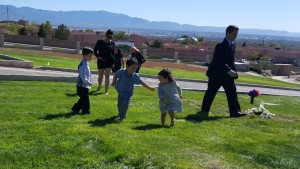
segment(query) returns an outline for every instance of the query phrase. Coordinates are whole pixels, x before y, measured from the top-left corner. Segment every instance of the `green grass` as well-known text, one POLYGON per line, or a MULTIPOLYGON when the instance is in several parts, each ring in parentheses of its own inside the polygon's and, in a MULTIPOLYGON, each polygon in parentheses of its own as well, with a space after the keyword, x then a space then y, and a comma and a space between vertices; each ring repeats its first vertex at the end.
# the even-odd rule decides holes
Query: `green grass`
MULTIPOLYGON (((54 57, 40 56, 30 55, 26 54, 22 54, 7 52, 1 52, 1 53, 15 57, 32 61, 34 62, 34 67, 45 66, 57 67, 62 68, 66 68, 77 69, 77 66, 81 59, 71 58, 54 57), (49 66, 48 64, 49 61, 49 66)), ((293 88, 300 89, 300 85, 298 84, 294 84, 280 81, 272 79, 269 77, 261 77, 239 73, 239 79, 235 82, 238 83, 242 83, 255 84, 273 86, 293 88)), ((183 78, 199 80, 208 80, 208 79, 204 72, 188 71, 186 70, 172 69, 172 72, 175 78, 183 78)), ((140 71, 141 74, 157 75, 157 74, 162 68, 159 67, 155 68, 150 68, 142 67, 140 71)), ((91 69, 96 70, 97 68, 96 62, 95 58, 90 62, 91 69)))
MULTIPOLYGON (((184 120, 196 119, 194 115, 200 108, 203 96, 203 92, 184 91, 183 98, 184 112, 177 114, 176 126, 172 128, 160 128, 160 115, 158 105, 157 92, 151 92, 141 87, 137 87, 128 112, 127 120, 121 123, 116 119, 117 111, 117 95, 114 89, 110 88, 108 96, 100 93, 91 92, 91 115, 69 115, 69 110, 78 98, 75 93, 74 83, 30 82, 0 81, 0 160, 1 168, 135 168, 267 168, 299 168, 300 148, 299 144, 300 136, 300 130, 299 97, 267 96, 262 95, 256 98, 254 106, 249 104, 249 95, 239 95, 239 100, 243 110, 256 106, 262 101, 270 103, 280 104, 280 106, 266 106, 267 109, 276 114, 275 119, 263 119, 257 116, 252 116, 236 119, 229 118, 227 103, 224 93, 218 93, 211 110, 213 114, 208 120, 195 123, 184 120)), ((95 85, 91 91, 95 90, 95 85)))
MULTIPOLYGON (((239 73, 239 77, 236 81, 236 83, 245 83, 250 84, 263 85, 274 86, 291 88, 300 89, 300 85, 298 84, 294 84, 276 80, 272 79, 269 77, 262 77, 251 75, 250 75, 243 73, 239 73)), ((196 72, 184 70, 174 69, 172 69, 172 72, 175 78, 183 78, 199 80, 208 80, 208 78, 205 74, 205 72, 196 72)), ((157 75, 157 74, 162 68, 157 67, 153 68, 149 68, 143 67, 140 69, 140 73, 143 74, 157 75)))

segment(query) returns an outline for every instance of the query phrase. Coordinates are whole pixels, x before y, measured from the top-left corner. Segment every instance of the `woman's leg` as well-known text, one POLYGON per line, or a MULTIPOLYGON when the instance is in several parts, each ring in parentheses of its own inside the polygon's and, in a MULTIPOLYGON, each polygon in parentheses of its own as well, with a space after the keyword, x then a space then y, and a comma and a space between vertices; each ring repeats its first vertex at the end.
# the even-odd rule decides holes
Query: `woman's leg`
POLYGON ((109 79, 110 76, 111 68, 106 68, 104 73, 105 75, 105 94, 107 94, 110 83, 110 77, 109 79))
POLYGON ((104 70, 106 69, 98 69, 98 86, 97 91, 101 90, 101 87, 103 78, 104 70))

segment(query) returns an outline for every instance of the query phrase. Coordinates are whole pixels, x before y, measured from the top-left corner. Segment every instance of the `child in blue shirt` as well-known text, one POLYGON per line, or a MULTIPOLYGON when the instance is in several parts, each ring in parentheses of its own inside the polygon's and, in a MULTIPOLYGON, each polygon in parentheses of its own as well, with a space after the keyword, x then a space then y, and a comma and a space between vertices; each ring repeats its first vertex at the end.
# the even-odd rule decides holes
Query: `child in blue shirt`
POLYGON ((116 72, 115 77, 114 75, 113 81, 111 85, 115 87, 118 93, 118 108, 120 120, 125 120, 130 101, 134 92, 134 87, 135 83, 136 85, 140 84, 144 87, 152 91, 156 89, 149 86, 141 80, 140 76, 136 73, 137 68, 138 64, 137 60, 133 59, 130 59, 126 61, 126 69, 122 69, 116 72))
POLYGON ((92 58, 94 53, 92 49, 88 47, 84 47, 82 50, 83 59, 82 60, 78 66, 78 71, 79 75, 77 79, 77 85, 76 83, 77 91, 77 95, 80 97, 77 103, 76 102, 72 108, 73 113, 79 113, 80 110, 82 110, 82 114, 90 114, 90 108, 89 93, 88 93, 90 88, 91 88, 92 83, 91 80, 91 71, 88 63, 92 58))

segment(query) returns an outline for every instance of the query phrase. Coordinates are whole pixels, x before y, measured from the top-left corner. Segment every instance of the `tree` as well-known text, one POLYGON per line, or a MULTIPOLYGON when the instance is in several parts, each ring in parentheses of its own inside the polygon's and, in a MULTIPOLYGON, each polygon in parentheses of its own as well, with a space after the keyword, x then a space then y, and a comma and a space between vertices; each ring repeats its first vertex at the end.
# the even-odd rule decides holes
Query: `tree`
POLYGON ((197 38, 199 42, 203 42, 204 41, 204 37, 199 37, 197 38))
POLYGON ((44 23, 44 28, 46 33, 46 37, 49 38, 51 38, 53 35, 51 29, 52 31, 52 26, 50 22, 51 21, 46 21, 45 25, 44 23))
POLYGON ((32 23, 27 27, 28 31, 28 34, 33 36, 37 36, 37 34, 39 30, 39 25, 34 23, 32 23))
POLYGON ((265 72, 266 69, 271 69, 272 65, 272 63, 270 57, 266 56, 262 56, 260 57, 260 61, 262 64, 262 68, 265 72))
POLYGON ((85 32, 94 33, 94 30, 89 28, 88 27, 85 31, 85 32))
POLYGON ((38 37, 42 37, 45 38, 46 36, 46 32, 44 26, 43 22, 40 26, 39 24, 38 37))
POLYGON ((10 23, 8 24, 0 24, 0 29, 5 29, 10 33, 8 34, 17 35, 18 33, 18 29, 19 31, 20 27, 18 24, 14 23, 10 23))
POLYGON ((67 40, 69 38, 70 32, 69 28, 63 24, 61 24, 61 26, 60 24, 55 32, 55 37, 61 40, 67 40))
POLYGON ((153 41, 151 45, 151 47, 158 48, 162 48, 163 46, 163 42, 160 40, 157 39, 153 41))
POLYGON ((246 41, 244 41, 242 45, 242 47, 246 47, 247 45, 246 46, 246 41))
POLYGON ((247 56, 247 60, 252 61, 259 59, 259 55, 260 55, 258 52, 254 51, 252 52, 247 56))
POLYGON ((24 26, 28 26, 29 24, 30 23, 26 20, 20 19, 17 23, 20 25, 24 26))
POLYGON ((190 38, 190 36, 188 35, 182 35, 181 38, 190 38))
POLYGON ((126 33, 123 31, 118 31, 120 32, 115 32, 114 35, 114 39, 121 40, 128 40, 129 38, 128 34, 127 36, 126 33))
POLYGON ((21 35, 28 35, 28 29, 24 26, 22 27, 18 30, 18 34, 21 35))

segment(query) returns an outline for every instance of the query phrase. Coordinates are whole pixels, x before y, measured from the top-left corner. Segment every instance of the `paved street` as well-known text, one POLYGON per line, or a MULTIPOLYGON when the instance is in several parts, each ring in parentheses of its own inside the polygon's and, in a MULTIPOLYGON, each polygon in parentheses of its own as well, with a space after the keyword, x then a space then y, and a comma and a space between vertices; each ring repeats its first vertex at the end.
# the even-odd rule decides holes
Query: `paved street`
MULTIPOLYGON (((78 75, 77 73, 57 71, 47 70, 28 69, 8 67, 0 67, 0 80, 26 80, 49 81, 56 81, 75 82, 78 75)), ((245 93, 255 88, 261 90, 262 94, 275 95, 296 96, 300 96, 300 90, 283 89, 277 88, 273 88, 258 86, 251 86, 237 85, 237 91, 240 93, 245 93)), ((177 82, 183 89, 196 90, 207 90, 207 83, 203 82, 197 82, 177 80, 177 82)), ((158 86, 158 78, 152 78, 141 75, 142 79, 151 86, 158 86)), ((93 73, 92 77, 92 81, 95 85, 97 82, 97 75, 93 73)), ((223 91, 222 87, 219 91, 223 91)))

